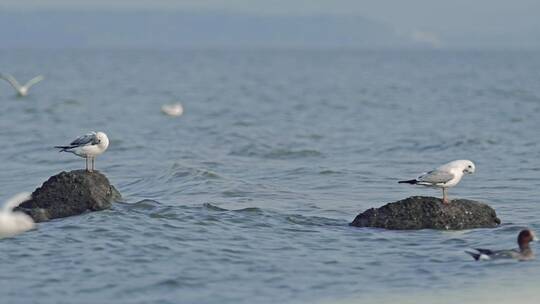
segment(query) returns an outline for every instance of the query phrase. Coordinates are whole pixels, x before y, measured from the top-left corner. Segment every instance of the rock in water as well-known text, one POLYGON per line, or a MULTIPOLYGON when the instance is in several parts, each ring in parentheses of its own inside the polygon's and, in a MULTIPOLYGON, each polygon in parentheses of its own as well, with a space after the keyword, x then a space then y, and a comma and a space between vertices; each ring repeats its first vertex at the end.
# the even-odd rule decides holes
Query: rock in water
POLYGON ((120 199, 121 195, 109 182, 106 176, 99 172, 88 172, 85 170, 76 170, 69 172, 62 172, 49 178, 41 187, 36 189, 32 194, 32 199, 22 203, 17 209, 26 213, 32 217, 34 221, 39 222, 81 214, 87 211, 95 211, 107 209, 111 207, 111 203, 120 199))
POLYGON ((446 205, 438 198, 432 197, 414 196, 395 202, 387 204, 379 208, 371 208, 358 215, 350 225, 360 227, 373 227, 398 230, 415 229, 427 229, 454 230, 478 228, 493 228, 500 224, 500 219, 496 217, 496 211, 486 204, 475 201, 463 199, 458 199, 452 200, 450 204, 446 205))

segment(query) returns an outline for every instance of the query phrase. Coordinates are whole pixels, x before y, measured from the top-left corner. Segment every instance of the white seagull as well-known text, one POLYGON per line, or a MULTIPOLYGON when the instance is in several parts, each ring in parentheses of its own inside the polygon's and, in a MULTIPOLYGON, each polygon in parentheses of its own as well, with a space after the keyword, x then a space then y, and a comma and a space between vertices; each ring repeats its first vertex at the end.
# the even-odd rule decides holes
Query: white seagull
POLYGON ((68 145, 64 146, 55 146, 55 148, 59 148, 61 150, 58 152, 69 152, 86 159, 86 170, 92 173, 95 168, 95 157, 103 153, 107 149, 109 144, 109 140, 106 134, 102 132, 91 132, 77 138, 68 145), (91 161, 91 168, 89 168, 89 158, 91 161))
POLYGON ((0 74, 0 78, 5 80, 16 90, 18 95, 23 97, 28 95, 28 90, 29 92, 30 87, 44 79, 44 76, 40 75, 30 80, 25 84, 24 85, 20 85, 18 81, 11 75, 7 74, 6 75, 2 74, 0 74))
POLYGON ((415 179, 400 181, 397 183, 405 183, 437 188, 442 188, 443 194, 443 203, 447 204, 449 203, 447 191, 448 188, 453 187, 458 184, 465 173, 470 174, 475 173, 475 166, 473 162, 469 160, 455 160, 439 167, 431 171, 424 173, 415 179))
POLYGON ((175 103, 177 104, 166 104, 161 107, 161 111, 166 114, 170 116, 174 116, 174 117, 182 115, 184 110, 182 105, 179 103, 175 103))
POLYGON ((0 238, 9 237, 16 235, 29 230, 33 229, 35 226, 33 219, 25 213, 16 211, 17 212, 13 212, 13 209, 23 202, 29 200, 31 197, 29 193, 21 193, 6 201, 0 211, 0 238))

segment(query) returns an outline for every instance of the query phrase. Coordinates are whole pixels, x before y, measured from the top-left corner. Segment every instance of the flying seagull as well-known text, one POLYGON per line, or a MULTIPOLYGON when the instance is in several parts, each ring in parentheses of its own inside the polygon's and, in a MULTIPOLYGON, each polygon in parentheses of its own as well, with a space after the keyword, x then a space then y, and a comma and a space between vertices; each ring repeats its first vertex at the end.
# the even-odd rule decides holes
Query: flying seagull
POLYGON ((106 134, 102 132, 91 132, 81 136, 72 141, 69 145, 63 146, 55 146, 55 148, 59 148, 61 150, 58 152, 69 152, 86 159, 86 170, 91 173, 95 168, 95 157, 103 153, 107 149, 109 144, 109 140, 106 134), (89 158, 91 161, 91 167, 89 167, 89 158))
POLYGON ((29 193, 21 193, 6 201, 0 210, 0 238, 6 237, 10 237, 23 232, 33 229, 35 226, 33 219, 25 213, 17 211, 13 212, 13 209, 18 206, 23 202, 28 200, 31 198, 29 193))
POLYGON ((427 186, 427 187, 442 188, 443 196, 443 203, 448 204, 449 202, 447 191, 448 188, 456 186, 458 184, 465 173, 470 174, 475 173, 475 166, 473 162, 468 160, 455 160, 439 167, 431 171, 424 173, 415 179, 400 181, 397 183, 404 183, 427 186))
POLYGON ((20 85, 18 81, 11 75, 7 74, 0 74, 0 78, 5 80, 16 90, 18 95, 21 96, 27 96, 30 88, 31 87, 35 84, 43 80, 44 76, 40 75, 32 79, 25 84, 24 85, 20 85))
POLYGON ((534 255, 532 250, 529 245, 530 242, 539 240, 535 236, 534 232, 529 229, 523 229, 519 234, 517 240, 519 249, 503 250, 492 250, 488 249, 474 248, 475 252, 469 251, 464 251, 472 256, 475 260, 479 260, 502 259, 507 258, 516 259, 521 261, 534 259, 534 255))

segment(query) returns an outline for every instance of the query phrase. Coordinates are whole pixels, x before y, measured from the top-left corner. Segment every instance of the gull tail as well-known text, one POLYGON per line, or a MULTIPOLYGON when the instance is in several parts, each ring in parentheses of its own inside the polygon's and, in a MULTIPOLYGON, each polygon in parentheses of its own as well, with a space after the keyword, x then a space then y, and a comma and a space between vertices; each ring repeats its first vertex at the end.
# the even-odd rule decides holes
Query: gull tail
POLYGON ((415 179, 411 179, 413 180, 408 180, 398 181, 398 183, 403 183, 412 184, 416 184, 419 182, 415 179))
POLYGON ((54 148, 60 149, 59 152, 69 152, 68 150, 74 147, 70 146, 54 146, 54 148))

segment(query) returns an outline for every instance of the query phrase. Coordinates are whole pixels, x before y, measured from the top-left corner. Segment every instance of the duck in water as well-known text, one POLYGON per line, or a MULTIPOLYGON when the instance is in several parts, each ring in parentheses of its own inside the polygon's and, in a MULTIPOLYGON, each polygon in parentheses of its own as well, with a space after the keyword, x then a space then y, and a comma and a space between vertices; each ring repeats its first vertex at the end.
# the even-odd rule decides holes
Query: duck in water
POLYGON ((474 248, 475 252, 469 251, 464 251, 472 256, 476 260, 506 259, 516 259, 522 261, 530 260, 534 259, 534 255, 529 243, 533 241, 538 241, 533 231, 529 229, 525 229, 520 232, 517 239, 519 249, 503 250, 494 250, 488 249, 474 248))

